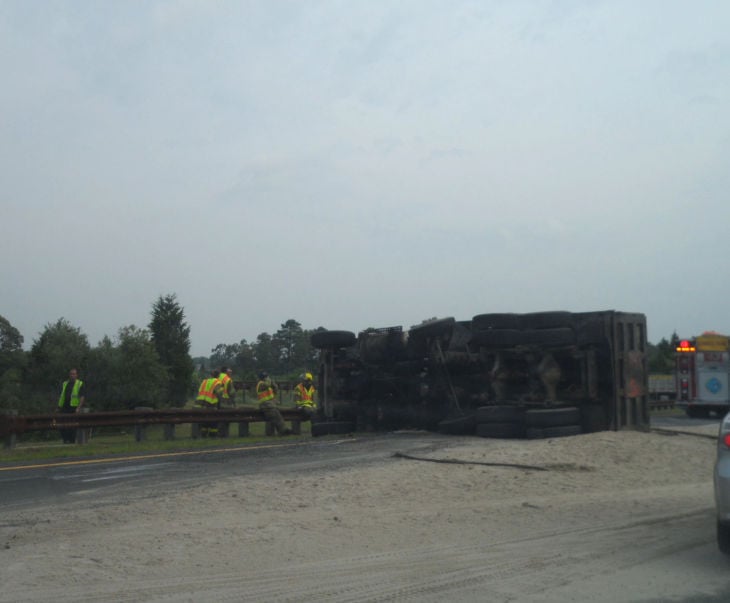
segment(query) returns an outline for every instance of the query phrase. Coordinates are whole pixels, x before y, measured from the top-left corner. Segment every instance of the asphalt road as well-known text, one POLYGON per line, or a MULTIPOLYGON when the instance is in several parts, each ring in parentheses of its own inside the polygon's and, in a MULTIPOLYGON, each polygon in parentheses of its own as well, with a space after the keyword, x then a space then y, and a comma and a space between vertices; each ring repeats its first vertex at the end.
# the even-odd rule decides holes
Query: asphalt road
MULTIPOLYGON (((168 490, 208 483, 218 478, 240 476, 274 469, 278 472, 300 472, 308 468, 344 467, 385 458, 398 451, 414 448, 431 449, 454 442, 453 438, 419 432, 400 433, 333 440, 307 440, 297 443, 276 443, 236 447, 231 449, 143 455, 132 457, 113 457, 106 459, 86 459, 30 464, 19 467, 0 467, 0 510, 48 504, 60 505, 66 500, 75 500, 79 493, 94 494, 90 499, 100 500, 106 496, 133 499, 152 495, 168 490)), ((718 424, 720 419, 694 419, 683 416, 652 417, 652 427, 677 428, 718 424)))
POLYGON ((686 427, 693 427, 709 425, 718 425, 722 421, 721 417, 716 417, 704 419, 694 418, 690 418, 685 415, 680 415, 676 416, 651 416, 651 426, 654 427, 669 428, 673 427, 677 428, 686 427))
POLYGON ((295 443, 274 443, 213 450, 112 457, 104 459, 83 459, 31 464, 13 467, 0 467, 0 511, 16 508, 30 508, 49 504, 58 505, 78 500, 78 496, 85 495, 96 504, 103 504, 104 500, 133 500, 191 486, 210 483, 216 480, 274 470, 278 473, 300 473, 310 468, 316 469, 349 467, 386 458, 398 450, 429 449, 452 442, 448 437, 422 433, 402 433, 376 436, 362 436, 354 438, 311 440, 295 443))

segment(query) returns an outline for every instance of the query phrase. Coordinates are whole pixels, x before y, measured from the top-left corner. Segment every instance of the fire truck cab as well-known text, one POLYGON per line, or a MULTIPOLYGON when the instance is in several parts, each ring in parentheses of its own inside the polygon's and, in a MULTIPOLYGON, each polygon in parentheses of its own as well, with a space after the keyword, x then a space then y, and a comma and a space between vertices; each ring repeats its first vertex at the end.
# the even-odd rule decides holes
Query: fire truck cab
POLYGON ((676 347, 676 367, 677 403, 691 417, 707 417, 712 413, 723 415, 730 411, 730 337, 709 331, 692 339, 681 340, 676 347))

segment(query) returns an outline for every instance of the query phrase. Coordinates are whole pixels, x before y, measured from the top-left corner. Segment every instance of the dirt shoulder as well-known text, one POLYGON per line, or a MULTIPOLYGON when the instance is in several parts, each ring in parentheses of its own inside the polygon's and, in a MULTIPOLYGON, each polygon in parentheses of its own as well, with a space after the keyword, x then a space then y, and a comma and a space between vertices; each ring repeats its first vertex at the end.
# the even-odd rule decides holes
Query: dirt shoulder
MULTIPOLYGON (((688 546, 686 540, 706 546, 712 540, 712 467, 715 443, 703 438, 632 432, 607 432, 548 440, 521 441, 462 438, 439 450, 412 452, 425 461, 388 457, 369 465, 336 471, 311 470, 289 478, 267 473, 232 479, 127 504, 95 506, 82 500, 65 508, 4 513, 0 525, 0 601, 125 600, 173 601, 188 598, 198 601, 253 600, 368 600, 391 597, 419 600, 483 600, 487 591, 494 600, 552 600, 549 593, 595 580, 594 567, 609 572, 688 546), (653 523, 675 524, 675 540, 655 541, 653 523), (492 466, 483 463, 520 464, 545 470, 492 466), (645 534, 643 546, 633 544, 638 533, 645 534), (449 464, 430 462, 426 459, 460 461, 449 464)), ((644 594, 663 591, 660 585, 644 594)))

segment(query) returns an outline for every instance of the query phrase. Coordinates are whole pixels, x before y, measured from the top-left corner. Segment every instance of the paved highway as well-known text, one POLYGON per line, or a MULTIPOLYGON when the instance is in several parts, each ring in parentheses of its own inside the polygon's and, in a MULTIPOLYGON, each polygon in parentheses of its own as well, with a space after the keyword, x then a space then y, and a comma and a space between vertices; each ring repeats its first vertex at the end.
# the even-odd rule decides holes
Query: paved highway
POLYGON ((413 433, 379 435, 335 440, 308 440, 293 443, 275 442, 270 444, 246 445, 223 449, 129 456, 120 456, 101 459, 83 459, 0 467, 0 509, 24 508, 51 503, 57 505, 76 500, 79 494, 93 494, 89 500, 117 499, 121 497, 127 500, 152 496, 168 490, 209 483, 218 479, 257 473, 263 470, 270 471, 298 473, 309 468, 338 468, 390 457, 395 451, 413 448, 423 449, 450 443, 454 440, 437 434, 413 433))

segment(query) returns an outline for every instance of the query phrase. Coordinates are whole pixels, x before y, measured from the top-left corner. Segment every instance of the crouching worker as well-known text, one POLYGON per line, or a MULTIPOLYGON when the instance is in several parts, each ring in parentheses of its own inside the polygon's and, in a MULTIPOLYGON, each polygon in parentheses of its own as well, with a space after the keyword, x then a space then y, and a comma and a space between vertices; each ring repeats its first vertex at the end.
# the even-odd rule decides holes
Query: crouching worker
MULTIPOLYGON (((212 410, 218 410, 220 406, 219 401, 222 391, 222 385, 217 376, 219 371, 212 370, 210 377, 202 381, 199 390, 196 400, 196 406, 212 410)), ((218 423, 201 424, 200 430, 201 436, 215 437, 218 433, 218 423)))
POLYGON ((309 421, 313 419, 317 409, 314 397, 316 390, 313 384, 313 377, 311 373, 305 373, 303 382, 299 383, 294 389, 294 401, 296 406, 309 421))
POLYGON ((281 414, 275 406, 275 398, 278 387, 273 382, 266 372, 261 372, 256 387, 256 392, 260 410, 262 410, 267 421, 273 424, 275 431, 280 435, 289 435, 293 432, 286 427, 285 423, 281 414))

